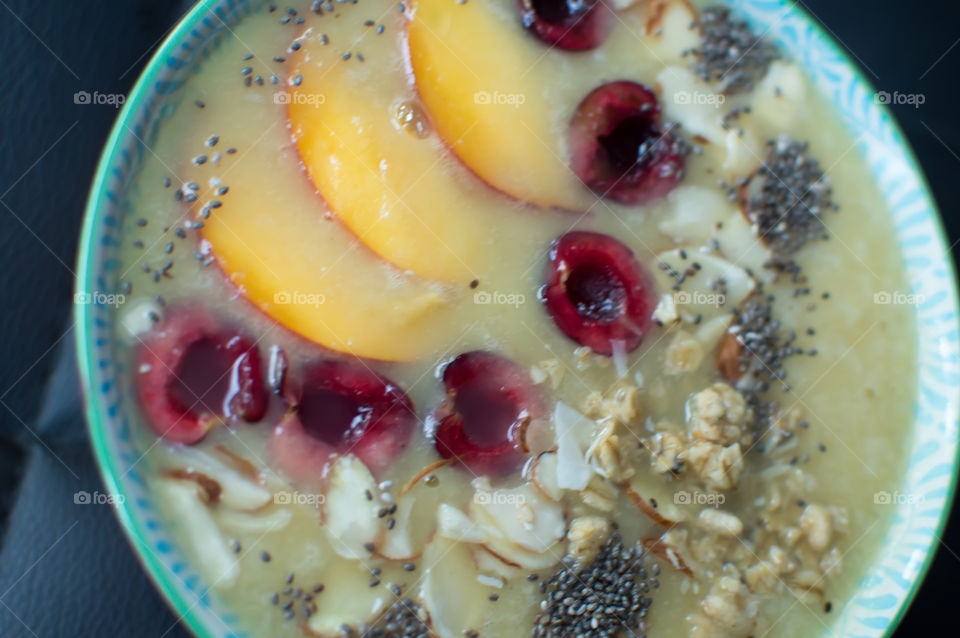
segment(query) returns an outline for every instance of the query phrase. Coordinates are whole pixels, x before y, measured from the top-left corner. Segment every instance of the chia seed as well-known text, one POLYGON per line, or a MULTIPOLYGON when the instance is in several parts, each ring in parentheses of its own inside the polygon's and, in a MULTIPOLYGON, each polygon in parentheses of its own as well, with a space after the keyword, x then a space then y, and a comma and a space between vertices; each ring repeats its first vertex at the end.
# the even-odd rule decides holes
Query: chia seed
POLYGON ((702 36, 697 48, 689 51, 696 61, 693 71, 707 82, 720 82, 722 92, 729 94, 751 90, 757 81, 763 78, 772 62, 781 56, 773 45, 754 34, 746 22, 733 19, 727 7, 709 7, 702 12, 700 22, 702 36))
POLYGON ((638 544, 627 550, 618 534, 614 533, 601 548, 594 562, 588 565, 579 565, 569 556, 564 559, 561 567, 548 582, 540 584, 545 596, 540 605, 541 613, 536 619, 532 632, 533 638, 558 638, 570 636, 585 636, 609 638, 625 633, 636 638, 644 638, 647 632, 645 618, 652 599, 644 594, 657 587, 655 581, 649 580, 645 566, 646 551, 638 544))
POLYGON ((410 599, 403 599, 397 601, 386 610, 373 626, 362 625, 358 631, 351 627, 345 627, 344 635, 360 635, 366 638, 418 638, 432 635, 427 624, 427 614, 422 607, 410 599))
POLYGON ((769 142, 766 158, 747 186, 745 208, 749 221, 757 226, 760 235, 769 246, 773 254, 774 268, 790 271, 791 256, 808 243, 826 237, 821 214, 836 207, 832 200, 832 189, 819 164, 808 152, 808 144, 781 137, 769 142))

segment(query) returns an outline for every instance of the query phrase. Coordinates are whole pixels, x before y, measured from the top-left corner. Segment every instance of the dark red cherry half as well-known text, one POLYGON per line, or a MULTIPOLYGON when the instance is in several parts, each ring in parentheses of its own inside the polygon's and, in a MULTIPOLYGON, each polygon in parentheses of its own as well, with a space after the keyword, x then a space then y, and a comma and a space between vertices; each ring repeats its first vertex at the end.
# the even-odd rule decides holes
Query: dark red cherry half
POLYGON ((543 418, 545 410, 541 396, 525 371, 512 361, 487 351, 473 351, 459 355, 445 367, 442 374, 447 396, 427 422, 428 435, 433 438, 438 453, 444 458, 457 457, 460 464, 475 474, 503 475, 519 469, 525 458, 523 437, 527 428, 532 421, 543 418))
POLYGON ((270 442, 271 455, 288 476, 301 482, 314 482, 322 477, 328 461, 333 454, 356 454, 375 475, 396 460, 408 443, 416 420, 412 401, 399 386, 358 361, 325 360, 305 368, 296 396, 292 397, 293 411, 273 431, 270 442))
POLYGON ((604 0, 518 0, 523 26, 547 44, 566 50, 577 51, 592 49, 603 43, 610 34, 613 24, 614 15, 604 0))
POLYGON ((263 385, 260 356, 254 340, 217 320, 208 312, 196 307, 180 307, 171 309, 153 334, 144 339, 136 354, 136 386, 141 406, 147 421, 155 432, 168 440, 190 444, 201 440, 214 424, 241 419, 252 423, 262 418, 267 406, 267 396, 263 385))
POLYGON ((572 171, 594 192, 623 204, 634 205, 645 204, 665 196, 681 181, 685 164, 685 145, 669 130, 661 124, 659 103, 653 92, 643 85, 627 81, 619 81, 603 85, 592 91, 578 106, 570 124, 569 137, 572 171))
POLYGON ((564 234, 551 245, 542 296, 548 311, 561 331, 575 341, 601 355, 612 355, 614 341, 622 341, 626 352, 636 349, 651 326, 656 300, 651 281, 628 247, 610 236, 598 233, 577 231, 564 234))

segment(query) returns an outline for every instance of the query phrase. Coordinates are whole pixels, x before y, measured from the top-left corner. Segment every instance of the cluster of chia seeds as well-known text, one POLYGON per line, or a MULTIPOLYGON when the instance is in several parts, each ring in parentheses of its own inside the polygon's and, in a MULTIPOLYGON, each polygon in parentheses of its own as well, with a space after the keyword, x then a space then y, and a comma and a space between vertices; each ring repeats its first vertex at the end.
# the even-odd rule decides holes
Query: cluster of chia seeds
POLYGON ((816 350, 805 351, 796 345, 797 335, 793 330, 784 331, 779 320, 773 316, 774 295, 764 294, 762 286, 758 282, 758 289, 738 308, 733 310, 734 318, 730 331, 742 347, 739 362, 739 369, 743 374, 743 379, 739 384, 740 390, 753 412, 753 430, 755 435, 760 436, 776 421, 779 411, 779 403, 762 398, 776 383, 782 391, 789 391, 790 387, 786 382, 787 373, 784 367, 785 360, 792 356, 805 354, 816 355, 816 350))
POLYGON ((428 616, 423 607, 408 598, 397 601, 386 610, 372 626, 363 625, 357 628, 346 625, 341 628, 341 634, 346 638, 429 638, 431 634, 428 624, 428 616))
POLYGON ((646 637, 647 627, 645 618, 652 599, 649 594, 659 586, 658 579, 649 577, 645 565, 646 554, 644 548, 638 544, 632 548, 625 547, 618 533, 614 533, 603 546, 591 565, 577 565, 571 557, 564 558, 561 569, 548 581, 540 584, 540 591, 546 595, 540 605, 541 613, 535 621, 532 636, 536 638, 565 638, 573 636, 612 637, 623 633, 638 638, 646 637))
POLYGON ((701 38, 698 47, 688 52, 696 58, 694 72, 708 82, 719 82, 723 92, 729 94, 751 90, 757 81, 765 75, 771 62, 779 58, 780 54, 772 44, 754 34, 746 22, 733 19, 727 7, 709 7, 703 11, 700 18, 701 38))
POLYGON ((837 208, 832 199, 833 192, 830 182, 824 175, 818 161, 808 153, 808 144, 783 137, 768 142, 768 151, 764 162, 747 186, 745 206, 748 218, 771 249, 775 262, 788 263, 795 252, 810 242, 828 237, 822 221, 823 212, 837 208))
MULTIPOLYGON (((299 615, 305 620, 317 611, 317 606, 314 598, 322 593, 326 587, 322 584, 316 584, 305 589, 295 584, 295 574, 291 571, 284 580, 284 587, 270 594, 270 601, 273 606, 279 607, 285 620, 294 620, 299 615)), ((261 554, 261 561, 268 562, 269 554, 265 552, 261 554)))

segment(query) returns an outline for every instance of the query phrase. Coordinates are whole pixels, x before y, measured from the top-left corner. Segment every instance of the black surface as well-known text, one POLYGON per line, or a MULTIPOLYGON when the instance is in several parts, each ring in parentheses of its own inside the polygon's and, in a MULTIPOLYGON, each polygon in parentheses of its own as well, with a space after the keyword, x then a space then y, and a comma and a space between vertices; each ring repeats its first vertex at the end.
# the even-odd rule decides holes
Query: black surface
MULTIPOLYGON (((75 506, 75 492, 102 490, 84 433, 70 357, 71 291, 77 234, 91 176, 116 111, 108 105, 75 105, 75 92, 126 93, 156 45, 182 12, 182 3, 157 0, 0 0, 0 42, 3 64, 0 85, 0 331, 0 544, 0 636, 179 636, 185 634, 151 588, 128 547, 108 506, 75 506)), ((960 225, 952 192, 960 166, 960 132, 955 124, 960 60, 960 3, 875 0, 869 3, 810 0, 804 4, 849 51, 879 90, 925 96, 923 106, 895 105, 894 110, 921 161, 938 200, 952 243, 960 238, 960 225)), ((960 537, 955 510, 935 563, 897 636, 940 635, 955 622, 946 600, 960 585, 960 537)))

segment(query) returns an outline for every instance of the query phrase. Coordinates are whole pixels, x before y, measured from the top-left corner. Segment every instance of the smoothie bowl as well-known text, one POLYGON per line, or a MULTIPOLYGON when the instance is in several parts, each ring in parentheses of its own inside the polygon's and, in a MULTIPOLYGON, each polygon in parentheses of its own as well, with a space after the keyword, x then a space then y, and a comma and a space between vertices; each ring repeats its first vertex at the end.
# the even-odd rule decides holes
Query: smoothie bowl
POLYGON ((78 344, 93 445, 131 543, 179 618, 198 636, 877 636, 890 634, 922 579, 952 500, 957 452, 957 317, 953 272, 935 210, 908 148, 874 92, 810 19, 776 0, 747 0, 720 5, 682 0, 439 0, 263 3, 208 0, 193 9, 156 54, 124 107, 101 161, 87 210, 77 281, 78 344))

